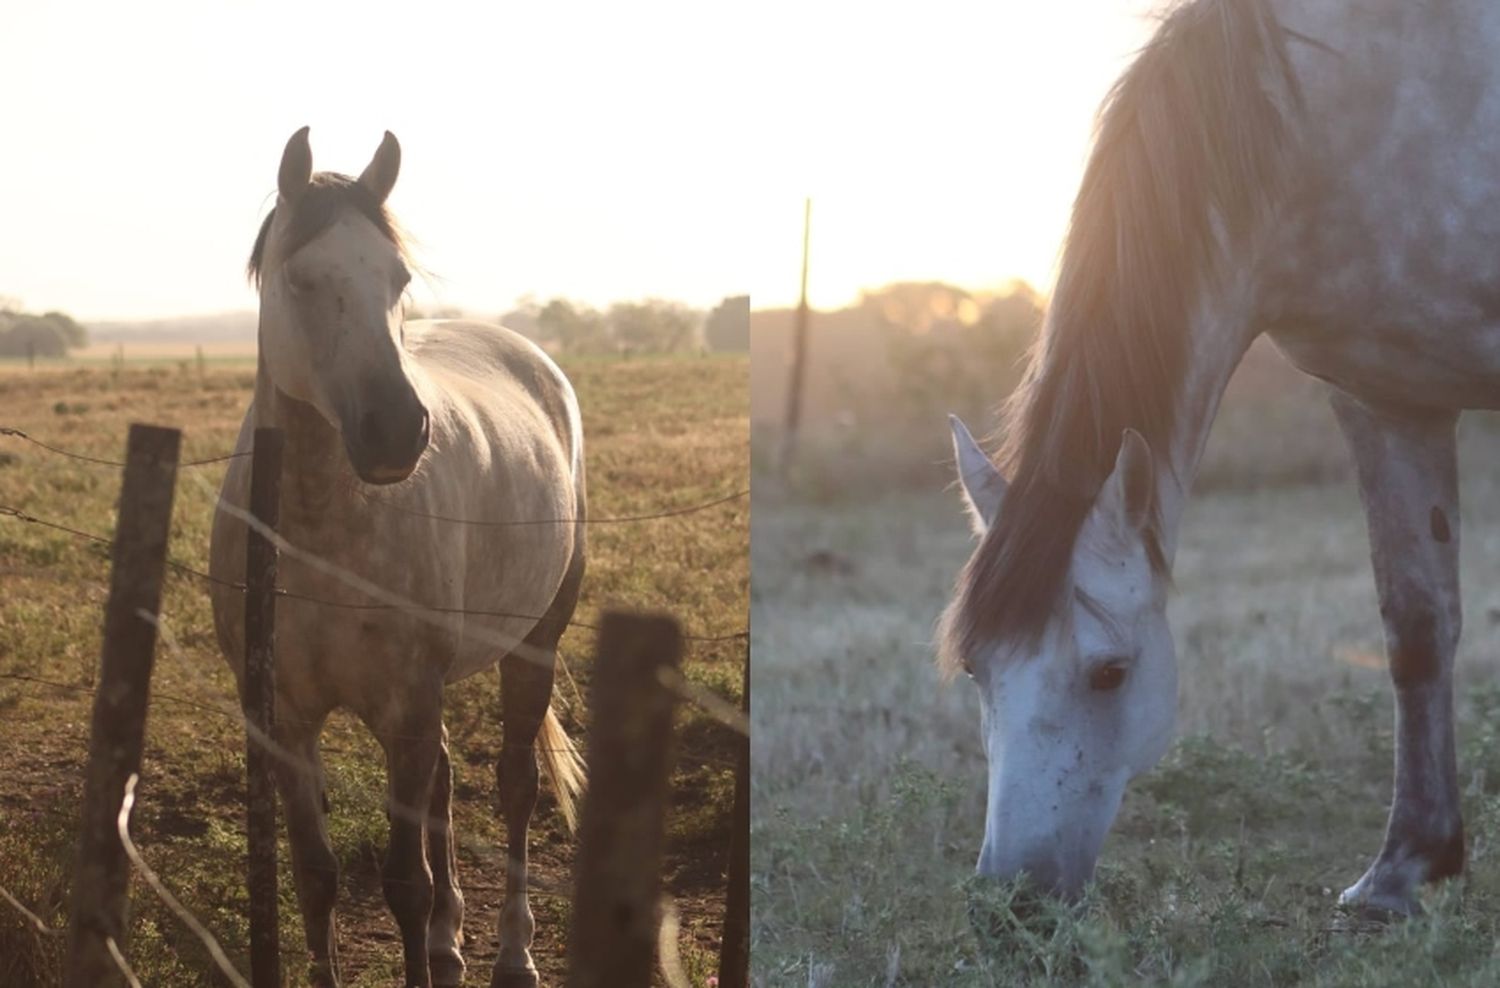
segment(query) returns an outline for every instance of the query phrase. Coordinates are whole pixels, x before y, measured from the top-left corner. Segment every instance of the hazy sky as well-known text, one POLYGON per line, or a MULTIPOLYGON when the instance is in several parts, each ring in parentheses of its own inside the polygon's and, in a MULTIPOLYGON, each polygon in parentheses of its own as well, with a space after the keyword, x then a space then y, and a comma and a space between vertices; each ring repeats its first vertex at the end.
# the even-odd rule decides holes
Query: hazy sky
POLYGON ((272 192, 281 149, 293 129, 311 124, 315 167, 358 173, 388 128, 404 145, 403 170, 390 204, 418 241, 418 258, 436 275, 417 300, 499 312, 520 295, 563 295, 596 303, 659 295, 707 306, 727 294, 751 292, 758 307, 795 300, 803 195, 814 196, 813 303, 844 304, 861 288, 900 278, 941 278, 982 288, 1018 276, 1046 285, 1100 96, 1146 33, 1152 3, 1079 0, 843 4, 784 0, 727 3, 227 3, 148 0, 140 3, 0 4, 0 93, 0 292, 34 309, 60 308, 86 319, 180 314, 254 307, 243 264, 272 192))

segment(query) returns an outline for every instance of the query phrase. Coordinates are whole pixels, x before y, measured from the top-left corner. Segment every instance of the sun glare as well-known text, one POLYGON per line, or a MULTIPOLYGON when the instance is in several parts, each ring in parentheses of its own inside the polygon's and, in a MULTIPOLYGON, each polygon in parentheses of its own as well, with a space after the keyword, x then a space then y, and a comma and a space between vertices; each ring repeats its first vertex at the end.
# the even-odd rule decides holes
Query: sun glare
POLYGON ((1137 1, 1111 10, 1080 0, 1044 5, 936 3, 918 11, 776 2, 751 7, 683 4, 429 5, 418 15, 395 5, 196 4, 158 0, 141 9, 93 2, 85 12, 53 5, 11 5, 0 18, 12 53, 0 65, 0 86, 24 98, 7 100, 5 181, 1 184, 0 293, 35 309, 62 308, 83 317, 144 317, 250 308, 255 302, 240 273, 258 221, 270 204, 281 146, 296 127, 311 124, 315 166, 357 173, 388 128, 403 141, 403 169, 391 203, 434 275, 416 301, 500 312, 520 296, 566 296, 595 304, 660 295, 707 307, 728 294, 751 292, 758 307, 796 301, 802 197, 814 197, 813 300, 820 306, 844 304, 862 288, 900 279, 939 279, 979 288, 1018 277, 1046 286, 1099 97, 1146 29, 1137 1))

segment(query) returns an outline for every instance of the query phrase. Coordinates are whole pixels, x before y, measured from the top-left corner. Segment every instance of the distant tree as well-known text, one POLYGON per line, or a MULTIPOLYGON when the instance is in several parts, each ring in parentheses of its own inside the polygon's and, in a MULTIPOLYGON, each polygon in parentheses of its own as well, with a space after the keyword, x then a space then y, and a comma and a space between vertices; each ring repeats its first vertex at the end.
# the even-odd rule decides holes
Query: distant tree
POLYGON ((1003 294, 987 299, 944 285, 912 286, 879 298, 887 313, 901 313, 917 325, 902 326, 890 320, 884 322, 888 363, 895 391, 886 398, 912 420, 930 419, 950 411, 970 414, 992 406, 1020 377, 1022 361, 1040 326, 1043 312, 1037 294, 1022 282, 1011 284, 1003 294))
POLYGON ((59 311, 53 310, 43 314, 40 318, 55 327, 70 348, 88 346, 88 333, 84 327, 66 314, 59 311))
POLYGON ((538 323, 538 317, 541 307, 533 296, 527 295, 519 298, 513 308, 499 317, 500 324, 533 339, 543 339, 544 335, 538 323))
POLYGON ((673 351, 687 349, 693 346, 699 322, 698 315, 682 303, 653 299, 643 301, 616 303, 610 307, 608 315, 609 325, 615 342, 625 348, 642 351, 673 351))
POLYGON ((53 358, 65 356, 70 348, 88 345, 88 333, 84 327, 66 314, 59 311, 50 311, 40 315, 20 312, 18 300, 0 297, 0 356, 42 357, 53 358))
POLYGON ((729 351, 748 351, 750 344, 750 298, 747 294, 725 298, 707 317, 704 326, 704 335, 706 344, 710 350, 722 352, 729 351))
POLYGON ((53 358, 65 356, 68 349, 68 341, 55 323, 42 316, 24 315, 13 321, 0 334, 0 355, 28 357, 32 356, 53 358))
POLYGON ((876 322, 917 334, 946 331, 973 326, 981 317, 981 305, 969 291, 941 282, 899 282, 862 293, 860 306, 872 315, 876 322))
POLYGON ((596 351, 607 348, 610 340, 609 326, 603 314, 587 306, 574 303, 566 299, 554 298, 541 307, 535 317, 538 333, 542 339, 556 342, 562 349, 572 352, 596 351))

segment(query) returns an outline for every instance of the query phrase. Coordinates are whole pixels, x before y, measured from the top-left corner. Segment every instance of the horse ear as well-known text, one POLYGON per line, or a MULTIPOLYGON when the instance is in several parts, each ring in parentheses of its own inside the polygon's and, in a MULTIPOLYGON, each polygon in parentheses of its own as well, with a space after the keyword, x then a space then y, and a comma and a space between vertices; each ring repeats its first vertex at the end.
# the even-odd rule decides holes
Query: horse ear
POLYGON ((312 167, 312 161, 309 140, 309 127, 305 126, 295 132, 288 141, 285 147, 278 174, 278 190, 282 199, 289 203, 294 202, 306 188, 310 180, 312 167))
POLYGON ((982 536, 994 522, 999 512, 1007 487, 1006 482, 988 456, 981 448, 963 422, 955 414, 949 417, 960 484, 975 534, 982 536))
POLYGON ((396 138, 390 131, 386 131, 383 139, 372 160, 360 176, 359 182, 373 194, 378 202, 384 202, 392 190, 399 172, 401 156, 400 146, 396 138))
POLYGON ((1150 447, 1142 435, 1134 429, 1126 428, 1124 432, 1114 468, 1100 491, 1095 510, 1103 512, 1114 522, 1121 533, 1141 533, 1150 523, 1154 507, 1154 491, 1155 475, 1150 447))

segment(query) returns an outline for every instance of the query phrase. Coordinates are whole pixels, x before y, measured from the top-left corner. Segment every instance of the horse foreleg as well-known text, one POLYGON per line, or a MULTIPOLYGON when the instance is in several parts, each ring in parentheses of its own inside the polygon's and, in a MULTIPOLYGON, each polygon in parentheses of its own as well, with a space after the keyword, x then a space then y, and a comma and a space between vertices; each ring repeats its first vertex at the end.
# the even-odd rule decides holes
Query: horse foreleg
POLYGON ((433 984, 439 988, 462 984, 466 966, 462 958, 464 900, 459 886, 451 810, 452 775, 447 732, 443 727, 427 824, 428 854, 434 882, 434 903, 428 929, 428 952, 433 984))
POLYGON ((402 936, 406 988, 431 988, 428 960, 428 932, 434 904, 434 883, 425 852, 425 830, 433 784, 442 749, 440 705, 435 702, 419 714, 409 709, 399 721, 399 729, 380 733, 386 749, 388 763, 390 836, 382 877, 384 894, 402 936))
POLYGON ((499 920, 499 953, 492 975, 491 988, 534 988, 539 982, 530 949, 536 927, 528 899, 528 829, 538 796, 539 775, 535 741, 551 698, 553 671, 551 662, 540 661, 546 653, 527 644, 520 655, 512 654, 501 660, 503 747, 497 767, 497 787, 507 830, 507 853, 506 894, 499 920))
POLYGON ((273 766, 286 817, 293 872, 310 958, 310 983, 319 988, 337 988, 338 972, 333 916, 338 886, 338 864, 326 828, 327 801, 325 776, 317 744, 322 718, 310 721, 284 715, 276 721, 274 735, 284 757, 273 758, 273 766))
POLYGON ((1395 791, 1382 850, 1364 876, 1341 896, 1341 902, 1405 915, 1420 910, 1415 891, 1421 883, 1460 874, 1464 864, 1464 843, 1455 759, 1452 669, 1461 623, 1458 565, 1458 496, 1456 474, 1456 414, 1378 410, 1340 394, 1332 403, 1355 460, 1368 524, 1373 565, 1396 698, 1395 791))

